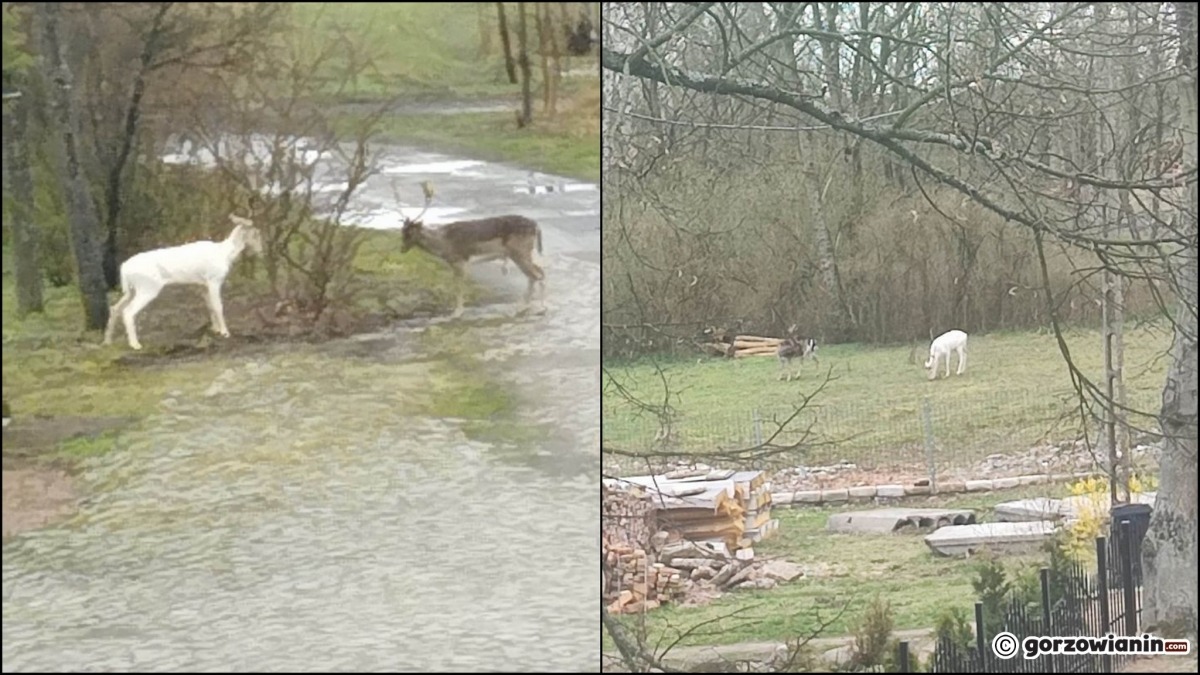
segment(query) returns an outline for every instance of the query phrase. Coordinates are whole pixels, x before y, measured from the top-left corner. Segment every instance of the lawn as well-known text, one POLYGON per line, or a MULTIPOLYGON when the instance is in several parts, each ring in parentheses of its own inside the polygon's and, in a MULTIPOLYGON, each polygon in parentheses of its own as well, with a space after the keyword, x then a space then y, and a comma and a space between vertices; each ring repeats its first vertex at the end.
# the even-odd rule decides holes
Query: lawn
MULTIPOLYGON (((934 556, 923 541, 923 535, 853 535, 828 533, 824 528, 830 513, 865 508, 845 505, 835 508, 778 509, 772 512, 781 522, 777 535, 755 546, 756 558, 782 558, 815 571, 814 577, 803 577, 769 590, 733 591, 706 605, 691 608, 669 605, 645 615, 648 643, 666 645, 696 626, 703 626, 680 641, 679 645, 715 645, 748 642, 779 642, 809 634, 825 623, 824 637, 851 634, 869 601, 877 594, 892 605, 896 630, 933 628, 941 611, 960 606, 972 616, 976 597, 972 588, 973 562, 934 556)), ((907 501, 908 506, 924 508, 942 507, 974 509, 980 521, 990 520, 996 503, 1038 496, 1061 497, 1069 494, 1065 485, 1029 487, 988 494, 958 495, 907 501)), ((1045 559, 1044 553, 1004 557, 1006 569, 1030 575, 1045 559)), ((622 620, 635 630, 640 617, 622 616, 622 620)), ((611 650, 609 639, 605 633, 605 650, 611 650)))
MULTIPOLYGON (((333 58, 320 67, 321 95, 329 105, 336 126, 357 123, 365 114, 370 105, 341 105, 399 100, 399 107, 382 121, 380 138, 495 161, 507 161, 535 170, 595 181, 599 180, 600 152, 599 68, 594 55, 563 58, 564 71, 596 70, 596 77, 563 77, 554 116, 542 109, 540 58, 534 54, 531 75, 534 103, 532 126, 519 130, 514 113, 520 106, 521 86, 508 81, 496 28, 494 3, 293 3, 292 16, 298 42, 316 47, 349 35, 372 58, 360 76, 347 81, 349 63, 333 58), (435 103, 449 109, 475 100, 504 105, 509 109, 490 112, 437 112, 405 110, 405 103, 435 103), (484 50, 480 31, 487 31, 488 45, 484 50)), ((515 5, 510 5, 510 29, 515 31, 515 5)))
MULTIPOLYGON (((379 100, 393 97, 398 90, 409 92, 416 98, 442 100, 474 100, 519 93, 521 87, 508 82, 499 35, 495 3, 292 3, 291 16, 297 42, 317 49, 329 40, 352 40, 358 51, 370 56, 368 63, 350 64, 347 50, 338 50, 338 57, 326 61, 319 72, 331 94, 346 83, 352 100, 379 100), (358 79, 349 83, 344 81, 359 66, 363 67, 358 79)), ((568 71, 596 66, 594 55, 563 58, 562 68, 568 71)), ((509 4, 507 13, 516 57, 517 5, 509 4)), ((530 53, 533 86, 540 87, 540 56, 530 53)), ((531 44, 537 43, 532 11, 527 18, 531 44)))
MULTIPOLYGON (((244 362, 247 352, 256 350, 257 326, 252 308, 273 300, 261 269, 253 276, 247 260, 237 266, 223 289, 226 317, 235 336, 228 341, 209 342, 207 347, 196 347, 207 338, 196 339, 196 329, 208 322, 200 292, 178 286, 169 289, 139 317, 139 333, 145 345, 143 353, 131 354, 121 331, 114 346, 102 346, 100 331, 83 331, 81 302, 76 286, 45 287, 45 312, 18 318, 10 249, 3 251, 3 394, 18 415, 91 420, 139 419, 157 411, 160 401, 172 391, 186 397, 196 395, 226 369, 244 362), (173 350, 187 352, 183 357, 172 357, 173 350)), ((449 271, 427 256, 400 256, 396 232, 364 231, 364 242, 355 261, 356 273, 365 284, 353 298, 352 314, 369 323, 375 317, 418 310, 437 311, 450 306, 449 271)), ((466 417, 480 403, 467 394, 485 386, 469 373, 445 373, 454 384, 434 406, 440 414, 466 417)), ((111 444, 113 434, 103 433, 67 439, 57 449, 64 457, 105 453, 111 444)))
MULTIPOLYGON (((673 448, 699 454, 721 447, 746 447, 768 437, 806 397, 815 395, 807 408, 775 440, 779 443, 794 441, 811 425, 811 440, 824 442, 789 460, 818 464, 849 460, 869 465, 898 459, 921 461, 924 436, 922 409, 928 399, 931 427, 939 452, 960 462, 973 462, 989 454, 1027 448, 1044 439, 1054 441, 1075 437, 1079 422, 1069 373, 1052 334, 1001 333, 971 336, 966 374, 928 382, 920 365, 925 354, 919 352, 916 365, 909 362, 910 346, 873 347, 851 344, 821 347, 819 368, 806 361, 800 381, 777 381, 778 361, 764 356, 733 360, 705 357, 607 364, 603 405, 605 445, 619 448, 648 449, 659 426, 656 418, 639 410, 618 392, 622 388, 641 400, 660 406, 665 400, 674 408, 673 448)), ((1155 327, 1143 327, 1126 332, 1125 376, 1129 403, 1140 410, 1157 412, 1167 365, 1168 331, 1155 327)), ((1074 331, 1065 336, 1074 361, 1087 378, 1102 382, 1101 339, 1096 331, 1074 331)), ((1135 417, 1134 424, 1149 425, 1147 418, 1135 417)))

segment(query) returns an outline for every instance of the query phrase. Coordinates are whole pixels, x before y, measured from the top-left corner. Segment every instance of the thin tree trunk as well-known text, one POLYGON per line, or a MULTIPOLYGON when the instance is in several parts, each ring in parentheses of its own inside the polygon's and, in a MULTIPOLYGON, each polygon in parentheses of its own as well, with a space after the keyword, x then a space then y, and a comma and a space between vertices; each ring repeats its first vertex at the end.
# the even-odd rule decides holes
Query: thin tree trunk
POLYGON ((522 84, 522 110, 518 122, 518 127, 523 128, 529 125, 532 119, 531 65, 528 50, 526 11, 526 3, 520 3, 518 7, 519 12, 518 35, 518 44, 519 52, 518 63, 520 68, 522 84))
POLYGON ((540 67, 542 75, 542 87, 543 113, 548 113, 551 105, 551 80, 549 76, 549 42, 548 37, 549 18, 546 14, 547 3, 534 3, 535 11, 535 30, 537 34, 540 54, 540 67))
POLYGON ((12 219, 15 275, 18 303, 18 315, 23 316, 35 312, 42 312, 44 308, 39 252, 40 237, 38 228, 32 219, 34 199, 32 180, 27 149, 28 110, 32 102, 28 95, 13 102, 3 116, 3 142, 8 159, 6 163, 8 186, 13 190, 12 219))
POLYGON ((515 63, 512 53, 511 42, 508 29, 504 4, 503 2, 497 2, 496 5, 498 17, 499 31, 505 59, 505 65, 510 84, 515 84, 518 82, 517 77, 515 63))
MULTIPOLYGON (((1175 278, 1178 295, 1171 361, 1163 393, 1160 421, 1163 438, 1160 484, 1143 553, 1145 577, 1143 619, 1144 630, 1158 635, 1196 638, 1198 606, 1197 589, 1197 432, 1198 428, 1197 333, 1197 250, 1193 247, 1182 251, 1175 278)), ((1197 61, 1196 4, 1177 2, 1175 7, 1181 44, 1179 62, 1183 76, 1179 81, 1180 121, 1184 141, 1183 166, 1195 166, 1198 158, 1196 73, 1197 61)), ((1197 184, 1193 181, 1188 187, 1186 207, 1178 213, 1181 230, 1194 240, 1197 233, 1197 184)))
POLYGON ((122 144, 107 177, 106 194, 105 240, 103 265, 107 287, 111 290, 119 286, 118 248, 118 221, 122 205, 121 195, 124 171, 136 143, 141 104, 145 91, 145 78, 157 51, 163 19, 173 3, 160 3, 139 58, 139 68, 135 77, 124 121, 122 144))
POLYGON ((487 17, 487 5, 481 2, 478 6, 477 18, 480 37, 480 42, 478 55, 485 58, 491 54, 491 44, 492 34, 487 17))
POLYGON ((100 223, 81 164, 78 143, 79 116, 73 93, 72 74, 66 58, 65 42, 59 36, 61 3, 44 3, 37 6, 41 17, 46 78, 50 85, 53 113, 50 117, 52 132, 60 148, 70 236, 77 269, 77 279, 85 312, 85 325, 87 329, 105 329, 109 312, 102 261, 103 255, 100 238, 100 223))

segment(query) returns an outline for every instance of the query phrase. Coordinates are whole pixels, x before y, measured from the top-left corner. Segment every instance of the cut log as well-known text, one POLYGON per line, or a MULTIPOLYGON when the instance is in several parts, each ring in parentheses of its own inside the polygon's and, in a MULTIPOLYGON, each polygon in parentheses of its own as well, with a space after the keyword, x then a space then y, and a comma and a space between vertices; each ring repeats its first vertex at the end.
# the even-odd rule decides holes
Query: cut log
POLYGON ((739 337, 733 344, 735 349, 776 348, 781 344, 782 340, 766 339, 759 341, 752 341, 739 337))
POLYGON ((723 584, 718 586, 722 588, 729 588, 734 587, 743 582, 750 579, 756 568, 754 565, 747 564, 735 574, 728 578, 728 580, 723 584))
POLYGON ((739 353, 743 352, 756 353, 776 353, 778 350, 778 346, 773 346, 769 345, 767 346, 754 346, 742 347, 736 350, 739 353))
POLYGON ((735 341, 752 342, 759 343, 768 342, 777 344, 783 341, 779 338, 770 337, 747 335, 740 334, 735 337, 735 341))
POLYGON ((751 351, 743 350, 738 352, 733 356, 736 358, 757 357, 774 356, 776 354, 774 350, 770 351, 751 351))
POLYGON ((729 562, 713 577, 713 584, 719 588, 723 586, 728 580, 737 573, 740 568, 740 563, 729 562))

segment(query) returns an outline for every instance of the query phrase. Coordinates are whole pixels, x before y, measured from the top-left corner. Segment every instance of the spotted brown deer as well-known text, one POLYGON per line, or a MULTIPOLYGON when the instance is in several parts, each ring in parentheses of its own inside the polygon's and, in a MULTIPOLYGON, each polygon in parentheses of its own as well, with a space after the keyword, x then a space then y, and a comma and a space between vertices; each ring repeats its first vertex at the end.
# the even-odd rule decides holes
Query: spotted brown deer
POLYGON ((405 217, 402 229, 401 253, 405 253, 415 247, 439 258, 449 265, 454 273, 456 290, 456 306, 452 316, 457 319, 464 312, 465 278, 464 268, 468 262, 487 260, 511 260, 529 279, 522 314, 530 309, 535 284, 540 285, 542 305, 540 311, 544 311, 545 273, 533 260, 534 248, 540 254, 542 250, 541 230, 536 222, 526 217, 517 215, 503 215, 486 218, 453 222, 436 229, 427 228, 421 220, 433 200, 433 187, 426 181, 422 185, 425 197, 424 209, 413 218, 405 217))
POLYGON ((781 371, 779 379, 783 379, 786 372, 786 380, 790 382, 792 378, 791 363, 792 359, 798 359, 802 365, 804 357, 811 358, 818 365, 817 351, 818 347, 816 339, 809 337, 798 336, 796 332, 798 327, 794 325, 787 330, 787 335, 780 344, 777 350, 781 371))

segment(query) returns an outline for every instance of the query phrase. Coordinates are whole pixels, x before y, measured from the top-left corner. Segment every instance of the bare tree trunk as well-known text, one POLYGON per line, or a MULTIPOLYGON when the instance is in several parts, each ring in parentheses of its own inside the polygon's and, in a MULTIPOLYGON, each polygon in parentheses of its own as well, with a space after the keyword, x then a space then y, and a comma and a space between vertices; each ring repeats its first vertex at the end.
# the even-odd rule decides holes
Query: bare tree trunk
POLYGON ((107 177, 105 226, 106 234, 103 265, 107 287, 115 290, 119 284, 118 245, 118 224, 122 203, 121 195, 125 168, 136 143, 142 101, 145 91, 145 79, 159 46, 163 19, 174 3, 160 3, 139 57, 139 68, 135 76, 129 101, 126 109, 121 147, 107 177))
POLYGON ((508 77, 511 84, 518 83, 515 65, 512 53, 511 42, 508 29, 504 4, 503 2, 497 2, 496 5, 498 17, 499 31, 505 59, 505 64, 508 77))
POLYGON ((100 239, 100 225, 95 205, 81 165, 78 143, 79 115, 73 92, 72 74, 66 58, 65 44, 59 36, 61 3, 44 3, 38 5, 42 27, 46 78, 49 83, 54 114, 50 116, 52 133, 60 145, 69 230, 77 269, 77 278, 84 307, 87 329, 104 329, 109 313, 103 267, 103 255, 100 239))
MULTIPOLYGON (((1194 245, 1180 252, 1182 259, 1174 275, 1178 296, 1171 361, 1163 393, 1160 421, 1163 436, 1160 485, 1143 552, 1145 576, 1143 622, 1146 631, 1165 636, 1189 636, 1194 641, 1197 633, 1197 432, 1198 428, 1197 383, 1197 251, 1194 245)), ((1182 132, 1184 141, 1183 166, 1195 167, 1198 158, 1196 73, 1197 63, 1196 4, 1177 2, 1175 7, 1181 44, 1179 60, 1183 77, 1178 81, 1182 132)), ((1193 181, 1188 187, 1186 207, 1178 213, 1181 233, 1195 241, 1197 233, 1197 184, 1193 181)))
POLYGON ((34 200, 33 188, 27 149, 28 108, 32 104, 31 97, 24 96, 13 103, 3 116, 3 142, 8 159, 6 163, 8 186, 13 190, 12 213, 12 222, 15 274, 18 303, 18 313, 21 317, 34 312, 42 312, 44 308, 39 252, 40 237, 38 228, 32 219, 34 200))
MULTIPOLYGON (((845 337, 846 331, 856 324, 842 285, 824 203, 826 196, 826 192, 832 181, 832 175, 826 179, 824 185, 820 184, 822 177, 819 167, 814 163, 810 170, 810 176, 816 208, 811 218, 819 271, 824 285, 834 302, 836 324, 833 331, 838 339, 845 337)), ((826 167, 826 171, 832 171, 831 167, 826 167)))
POLYGON ((481 2, 478 6, 477 18, 480 37, 480 42, 478 56, 485 57, 491 54, 491 46, 492 34, 487 17, 487 5, 481 2))
POLYGON ((518 119, 518 127, 523 128, 529 125, 532 119, 531 65, 528 50, 526 11, 526 3, 520 3, 518 7, 519 12, 518 33, 518 46, 519 52, 518 63, 520 68, 522 84, 522 110, 518 119))
POLYGON ((551 83, 549 75, 549 37, 548 32, 550 20, 546 13, 547 3, 534 3, 535 11, 535 32, 537 33, 540 56, 540 67, 542 75, 542 87, 543 113, 549 113, 551 102, 551 83))

